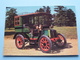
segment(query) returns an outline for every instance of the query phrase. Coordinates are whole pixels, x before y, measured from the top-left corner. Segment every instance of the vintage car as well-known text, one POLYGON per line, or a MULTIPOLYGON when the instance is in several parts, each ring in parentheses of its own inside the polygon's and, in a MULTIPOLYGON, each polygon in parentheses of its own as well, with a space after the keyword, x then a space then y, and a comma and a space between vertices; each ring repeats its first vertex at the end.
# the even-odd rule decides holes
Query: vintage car
POLYGON ((37 13, 32 13, 28 14, 15 16, 14 19, 15 33, 14 37, 12 38, 15 39, 15 44, 18 49, 23 49, 25 47, 26 43, 29 43, 29 45, 35 45, 33 46, 37 45, 40 49, 42 52, 46 53, 51 52, 53 45, 53 44, 57 46, 58 47, 59 47, 63 48, 66 44, 66 39, 65 38, 62 34, 58 33, 57 32, 57 31, 53 29, 54 25, 52 24, 53 20, 52 19, 52 15, 48 13, 40 12, 35 12, 37 13))

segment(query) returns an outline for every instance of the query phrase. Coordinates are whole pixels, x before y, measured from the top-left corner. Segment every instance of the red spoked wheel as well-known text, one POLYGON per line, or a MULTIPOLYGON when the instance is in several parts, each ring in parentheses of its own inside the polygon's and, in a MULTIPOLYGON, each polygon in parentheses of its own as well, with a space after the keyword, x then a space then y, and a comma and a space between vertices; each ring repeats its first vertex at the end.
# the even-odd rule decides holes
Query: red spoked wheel
POLYGON ((42 52, 47 53, 51 51, 52 47, 52 43, 51 40, 46 36, 44 35, 40 37, 39 42, 39 46, 42 52))
POLYGON ((24 38, 21 34, 19 34, 16 36, 15 43, 17 48, 20 49, 24 48, 25 43, 24 38))
POLYGON ((58 41, 57 39, 55 43, 56 45, 57 46, 61 48, 65 47, 66 43, 66 39, 62 34, 58 33, 59 40, 58 38, 58 41))

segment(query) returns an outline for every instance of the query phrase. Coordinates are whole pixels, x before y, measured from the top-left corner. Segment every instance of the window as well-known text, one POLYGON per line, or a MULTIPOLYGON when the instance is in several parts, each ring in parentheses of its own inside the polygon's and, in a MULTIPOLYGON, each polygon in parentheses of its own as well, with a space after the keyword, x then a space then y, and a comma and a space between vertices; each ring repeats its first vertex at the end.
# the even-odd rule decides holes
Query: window
POLYGON ((29 17, 29 24, 33 24, 33 17, 29 17))
POLYGON ((17 26, 19 25, 19 18, 20 17, 14 19, 14 25, 17 26))

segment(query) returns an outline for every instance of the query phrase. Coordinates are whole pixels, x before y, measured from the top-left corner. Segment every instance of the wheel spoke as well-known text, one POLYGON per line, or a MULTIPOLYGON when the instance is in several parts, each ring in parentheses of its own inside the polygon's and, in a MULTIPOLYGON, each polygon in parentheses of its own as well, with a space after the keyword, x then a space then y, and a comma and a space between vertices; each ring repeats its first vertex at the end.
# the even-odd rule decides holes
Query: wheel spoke
POLYGON ((65 39, 63 35, 59 34, 58 35, 59 39, 57 40, 56 41, 56 45, 59 47, 63 47, 65 44, 65 39))
POLYGON ((20 44, 21 45, 24 43, 21 41, 20 44))
POLYGON ((40 43, 41 49, 45 50, 43 51, 48 51, 50 47, 50 45, 47 39, 45 38, 41 38, 40 43))
POLYGON ((58 35, 61 40, 64 40, 64 38, 60 35, 58 35))
POLYGON ((23 44, 23 41, 21 37, 19 35, 16 39, 16 45, 18 48, 22 48, 23 44))

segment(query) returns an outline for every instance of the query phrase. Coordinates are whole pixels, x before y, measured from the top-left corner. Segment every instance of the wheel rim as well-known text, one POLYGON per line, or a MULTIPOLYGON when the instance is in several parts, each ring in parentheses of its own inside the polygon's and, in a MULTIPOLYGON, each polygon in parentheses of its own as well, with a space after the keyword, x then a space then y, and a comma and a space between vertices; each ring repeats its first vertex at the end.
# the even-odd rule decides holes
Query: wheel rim
POLYGON ((40 48, 44 51, 48 51, 50 49, 50 45, 49 41, 45 38, 41 38, 40 43, 40 48))
POLYGON ((16 45, 18 48, 22 48, 23 44, 23 41, 21 37, 19 35, 16 39, 16 45))
POLYGON ((65 40, 63 36, 62 35, 58 35, 59 39, 55 42, 60 46, 64 45, 65 40))

